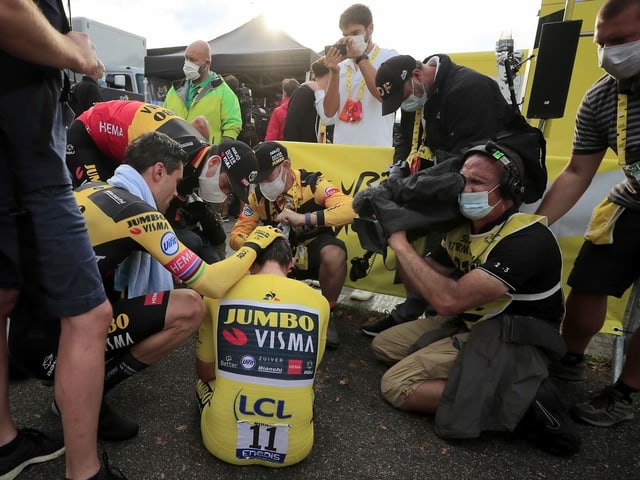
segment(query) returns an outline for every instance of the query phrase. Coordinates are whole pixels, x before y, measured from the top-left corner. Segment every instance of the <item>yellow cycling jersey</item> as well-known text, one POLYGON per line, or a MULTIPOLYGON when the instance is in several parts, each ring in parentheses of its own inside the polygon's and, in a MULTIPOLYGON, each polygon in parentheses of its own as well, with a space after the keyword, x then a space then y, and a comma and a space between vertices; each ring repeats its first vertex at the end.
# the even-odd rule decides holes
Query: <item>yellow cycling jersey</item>
POLYGON ((277 198, 275 202, 268 202, 255 188, 249 194, 248 201, 235 224, 229 236, 229 244, 232 249, 239 249, 257 225, 263 224, 277 226, 276 216, 285 208, 301 213, 308 213, 315 212, 317 216, 317 226, 300 228, 300 232, 296 234, 295 243, 310 240, 327 227, 336 227, 352 223, 356 214, 352 207, 352 197, 344 193, 330 182, 320 172, 308 172, 293 168, 294 182, 291 188, 277 198))
POLYGON ((281 276, 269 274, 258 274, 244 277, 220 300, 205 299, 208 314, 200 328, 196 352, 198 360, 215 364, 215 380, 207 383, 198 381, 198 395, 202 409, 201 430, 204 444, 213 455, 226 462, 239 465, 257 464, 273 467, 282 467, 298 463, 310 454, 314 437, 313 412, 313 381, 324 352, 329 313, 329 303, 320 293, 301 282, 281 276))
POLYGON ((255 251, 250 248, 244 248, 225 260, 209 265, 180 242, 164 215, 149 204, 124 189, 100 182, 87 184, 73 192, 85 219, 90 238, 107 293, 112 300, 120 295, 113 290, 113 278, 116 267, 134 251, 146 251, 176 277, 201 294, 214 298, 220 297, 247 272, 256 257, 255 251))

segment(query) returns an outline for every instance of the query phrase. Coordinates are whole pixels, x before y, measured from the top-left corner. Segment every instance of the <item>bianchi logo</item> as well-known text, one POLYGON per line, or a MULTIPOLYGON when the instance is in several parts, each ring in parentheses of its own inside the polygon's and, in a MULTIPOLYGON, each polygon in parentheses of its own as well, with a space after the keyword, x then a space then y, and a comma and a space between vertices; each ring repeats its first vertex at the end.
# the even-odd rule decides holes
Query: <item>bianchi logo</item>
POLYGON ((548 422, 544 427, 553 430, 560 430, 560 424, 558 420, 554 417, 552 413, 545 408, 540 402, 536 400, 536 404, 542 412, 546 418, 548 422))

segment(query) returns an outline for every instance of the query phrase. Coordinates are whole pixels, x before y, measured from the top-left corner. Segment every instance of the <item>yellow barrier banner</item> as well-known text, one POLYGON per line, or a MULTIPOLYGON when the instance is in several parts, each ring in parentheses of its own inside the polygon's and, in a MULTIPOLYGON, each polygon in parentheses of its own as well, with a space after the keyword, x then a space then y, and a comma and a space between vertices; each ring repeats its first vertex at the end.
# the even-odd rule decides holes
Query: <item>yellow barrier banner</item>
MULTIPOLYGON (((353 196, 358 192, 378 183, 382 180, 381 173, 393 162, 393 147, 373 147, 346 145, 320 144, 297 142, 280 142, 286 146, 294 168, 300 168, 310 171, 318 171, 323 173, 325 177, 346 194, 353 196)), ((394 284, 395 272, 395 259, 392 249, 389 250, 385 261, 382 255, 376 254, 372 259, 372 268, 366 277, 352 283, 347 276, 346 286, 363 290, 397 296, 404 296, 405 292, 402 284, 394 284)), ((350 260, 355 257, 361 257, 365 252, 351 226, 347 225, 338 229, 338 238, 345 242, 347 249, 348 270, 352 267, 350 260)))
MULTIPOLYGON (((382 173, 393 161, 393 148, 289 142, 280 142, 286 146, 294 168, 302 168, 308 171, 320 171, 336 186, 345 193, 353 196, 358 192, 383 180, 382 173)), ((589 189, 570 211, 551 227, 558 239, 563 253, 563 276, 565 296, 571 289, 565 284, 583 240, 583 235, 590 218, 593 207, 605 197, 611 187, 622 180, 622 174, 615 158, 605 158, 589 189)), ((369 275, 353 283, 347 278, 346 285, 353 288, 397 296, 405 296, 405 291, 401 284, 394 283, 395 275, 395 258, 390 248, 385 259, 380 255, 375 255, 369 275)), ((607 319, 602 332, 618 334, 628 295, 628 291, 622 299, 610 298, 607 319)), ((339 229, 338 237, 344 241, 348 250, 348 268, 351 268, 350 260, 355 257, 362 256, 365 252, 360 245, 357 235, 349 225, 339 229)), ((547 166, 550 182, 559 174, 566 164, 568 158, 547 156, 547 166)), ((538 204, 523 206, 523 211, 534 212, 538 204)))

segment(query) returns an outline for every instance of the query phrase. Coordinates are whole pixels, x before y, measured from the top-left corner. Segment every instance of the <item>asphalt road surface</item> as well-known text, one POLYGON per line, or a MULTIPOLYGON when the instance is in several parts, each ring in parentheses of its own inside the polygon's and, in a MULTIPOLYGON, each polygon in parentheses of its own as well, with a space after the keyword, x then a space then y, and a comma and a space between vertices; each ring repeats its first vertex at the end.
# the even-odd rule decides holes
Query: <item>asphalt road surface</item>
MULTIPOLYGON (((509 434, 486 434, 477 440, 454 442, 443 441, 434 434, 433 417, 396 411, 382 399, 379 390, 379 379, 386 368, 374 359, 370 351, 370 339, 360 333, 361 315, 353 315, 353 310, 340 310, 338 327, 341 337, 341 348, 326 353, 316 381, 315 424, 315 443, 311 454, 303 463, 282 469, 251 466, 243 467, 228 465, 211 456, 201 444, 195 390, 194 355, 195 342, 193 338, 162 362, 131 378, 109 393, 109 402, 115 410, 140 423, 140 433, 136 438, 122 443, 100 442, 100 449, 107 451, 112 462, 131 479, 225 480, 318 479, 456 479, 581 479, 640 479, 640 397, 634 406, 637 419, 609 429, 578 426, 583 442, 581 452, 571 458, 558 458, 538 450, 526 441, 509 434)), ((33 379, 11 383, 11 401, 17 425, 38 428, 60 428, 59 419, 49 411, 54 392, 33 379)), ((560 386, 568 402, 584 398, 607 382, 609 373, 605 367, 590 369, 588 382, 560 386)), ((48 463, 30 467, 19 478, 23 480, 47 480, 64 478, 64 463, 62 458, 48 463)))

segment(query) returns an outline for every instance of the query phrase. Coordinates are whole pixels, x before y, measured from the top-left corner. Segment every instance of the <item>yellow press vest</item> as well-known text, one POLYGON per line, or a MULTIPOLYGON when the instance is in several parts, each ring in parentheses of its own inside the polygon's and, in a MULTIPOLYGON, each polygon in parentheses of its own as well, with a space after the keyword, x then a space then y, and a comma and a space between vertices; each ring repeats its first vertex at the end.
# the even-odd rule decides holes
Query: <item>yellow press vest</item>
MULTIPOLYGON (((470 234, 470 224, 464 224, 449 232, 444 239, 445 247, 449 256, 456 267, 463 272, 467 273, 486 262, 487 257, 496 245, 506 237, 527 227, 537 222, 546 225, 546 217, 531 214, 517 213, 508 218, 505 222, 496 225, 488 231, 480 234, 470 234)), ((516 295, 507 293, 488 304, 466 311, 461 316, 470 329, 476 323, 493 317, 504 311, 516 295)), ((549 294, 554 293, 557 289, 553 289, 549 294)))

